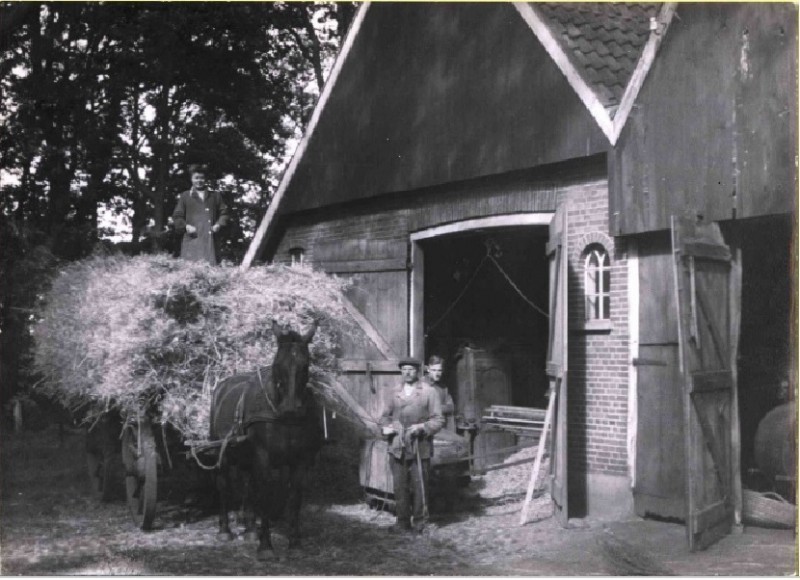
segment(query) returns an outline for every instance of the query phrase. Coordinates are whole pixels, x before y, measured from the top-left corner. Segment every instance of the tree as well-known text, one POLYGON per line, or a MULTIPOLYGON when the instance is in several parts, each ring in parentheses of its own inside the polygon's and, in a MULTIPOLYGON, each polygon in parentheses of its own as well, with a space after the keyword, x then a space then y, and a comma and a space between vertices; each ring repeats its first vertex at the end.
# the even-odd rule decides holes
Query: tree
POLYGON ((50 233, 52 247, 64 252, 67 231, 82 232, 71 256, 84 253, 98 233, 98 207, 102 204, 132 211, 134 242, 148 229, 159 241, 188 162, 206 162, 215 176, 227 176, 226 187, 234 202, 251 213, 268 201, 275 178, 272 173, 285 152, 288 138, 297 136, 324 81, 324 75, 338 47, 339 33, 353 16, 352 4, 216 3, 149 3, 134 5, 67 3, 1 4, 3 29, 2 82, 5 96, 0 107, 5 123, 0 139, 4 152, 0 168, 17 177, 0 202, 4 213, 36 224, 50 233))

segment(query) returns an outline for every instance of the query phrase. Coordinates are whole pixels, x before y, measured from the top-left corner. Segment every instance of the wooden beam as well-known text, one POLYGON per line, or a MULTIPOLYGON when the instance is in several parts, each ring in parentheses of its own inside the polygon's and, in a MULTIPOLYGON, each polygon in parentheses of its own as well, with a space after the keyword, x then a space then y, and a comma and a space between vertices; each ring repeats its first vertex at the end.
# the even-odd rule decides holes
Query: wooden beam
POLYGON ((294 154, 284 174, 277 191, 273 197, 240 266, 242 270, 248 269, 256 257, 266 237, 267 233, 300 161, 303 157, 343 66, 352 47, 370 3, 365 1, 359 8, 351 25, 327 82, 326 82, 303 137, 294 154))
POLYGON ((515 1, 514 6, 542 44, 545 49, 566 78, 571 87, 575 90, 578 96, 587 108, 601 130, 613 145, 613 122, 606 109, 595 93, 584 80, 569 58, 536 8, 528 3, 515 1))
POLYGON ((553 216, 553 212, 526 212, 485 217, 464 220, 444 225, 425 229, 411 234, 410 238, 412 242, 444 235, 478 229, 501 227, 535 225, 549 225, 553 216))
POLYGON ((547 435, 550 430, 553 417, 555 402, 557 398, 558 388, 560 381, 556 381, 556 388, 551 389, 550 396, 545 418, 545 422, 540 435, 535 460, 527 490, 520 519, 520 525, 524 525, 527 521, 528 513, 538 477, 544 452, 547 435))
POLYGON ((628 242, 627 259, 628 312, 629 355, 632 363, 628 373, 627 416, 627 462, 629 473, 631 490, 635 488, 636 483, 638 418, 638 371, 636 361, 640 360, 639 353, 640 328, 639 324, 640 310, 640 299, 638 242, 631 238, 628 242))
POLYGON ((369 360, 343 359, 339 361, 339 368, 340 372, 351 372, 366 373, 368 364, 372 373, 386 373, 399 374, 399 359, 387 360, 369 360))
POLYGON ((636 67, 626 87, 617 110, 614 116, 612 132, 610 139, 613 146, 615 144, 628 118, 637 97, 655 58, 656 54, 661 43, 666 34, 676 9, 677 3, 669 2, 663 5, 656 19, 656 28, 651 33, 643 49, 636 67))
POLYGON ((392 348, 375 327, 371 323, 356 307, 349 299, 344 298, 343 303, 349 314, 353 317, 356 322, 375 345, 384 357, 388 359, 398 359, 397 355, 392 348))

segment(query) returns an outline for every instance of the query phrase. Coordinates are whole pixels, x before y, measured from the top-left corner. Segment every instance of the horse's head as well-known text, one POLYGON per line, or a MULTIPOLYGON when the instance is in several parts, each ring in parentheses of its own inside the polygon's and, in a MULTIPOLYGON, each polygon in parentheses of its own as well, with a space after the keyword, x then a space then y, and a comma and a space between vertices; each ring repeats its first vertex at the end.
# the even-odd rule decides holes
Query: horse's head
POLYGON ((288 415, 301 413, 304 409, 309 395, 307 385, 309 373, 309 345, 317 328, 316 320, 307 332, 301 335, 297 332, 286 328, 273 321, 273 332, 276 338, 278 347, 272 367, 272 382, 275 393, 275 404, 280 415, 288 415))

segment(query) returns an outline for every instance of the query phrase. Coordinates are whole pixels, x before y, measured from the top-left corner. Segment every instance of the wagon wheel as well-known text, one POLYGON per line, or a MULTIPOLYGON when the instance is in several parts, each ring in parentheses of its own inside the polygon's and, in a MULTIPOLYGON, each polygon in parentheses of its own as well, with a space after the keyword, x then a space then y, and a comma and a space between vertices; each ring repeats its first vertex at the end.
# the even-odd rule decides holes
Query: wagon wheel
POLYGON ((121 497, 122 479, 122 471, 121 458, 117 447, 119 438, 120 425, 107 416, 103 416, 87 433, 86 444, 87 473, 89 478, 91 492, 99 501, 108 502, 121 497))
POLYGON ((121 474, 122 470, 120 455, 114 450, 105 449, 100 452, 92 451, 87 451, 87 467, 92 494, 101 502, 109 502, 120 497, 121 474))
POLYGON ((137 526, 144 530, 152 529, 156 509, 157 495, 157 454, 155 441, 150 422, 144 417, 137 426, 129 426, 124 429, 122 440, 122 459, 125 469, 126 495, 130 513, 137 526))

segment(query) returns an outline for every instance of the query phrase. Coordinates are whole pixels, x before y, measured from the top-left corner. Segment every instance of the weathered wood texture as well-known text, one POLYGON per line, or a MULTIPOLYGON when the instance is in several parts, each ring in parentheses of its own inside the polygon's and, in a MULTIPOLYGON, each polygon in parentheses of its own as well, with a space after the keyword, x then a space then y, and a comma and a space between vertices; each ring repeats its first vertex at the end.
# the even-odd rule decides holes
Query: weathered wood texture
POLYGON ((734 507, 731 462, 731 410, 734 391, 731 346, 731 313, 729 296, 732 286, 730 249, 725 245, 717 224, 697 224, 691 219, 673 218, 673 249, 675 260, 682 381, 684 396, 684 414, 687 487, 687 531, 690 550, 704 549, 732 530, 734 507), (722 251, 711 257, 708 251, 695 252, 696 247, 716 246, 722 251))
POLYGON ((371 6, 286 195, 283 211, 290 212, 391 192, 401 192, 605 152, 610 145, 591 116, 516 10, 509 4, 378 3, 371 6))
POLYGON ((679 366, 677 309, 672 268, 673 261, 669 234, 660 233, 638 237, 640 298, 639 313, 640 341, 637 368, 637 407, 638 411, 636 465, 634 504, 637 514, 677 518, 685 518, 685 465, 682 390, 679 366))
POLYGON ((794 160, 797 153, 797 7, 792 4, 681 4, 629 119, 610 158, 611 190, 611 232, 615 235, 668 229, 670 215, 701 214, 708 221, 790 212, 796 209, 797 174, 794 160))

